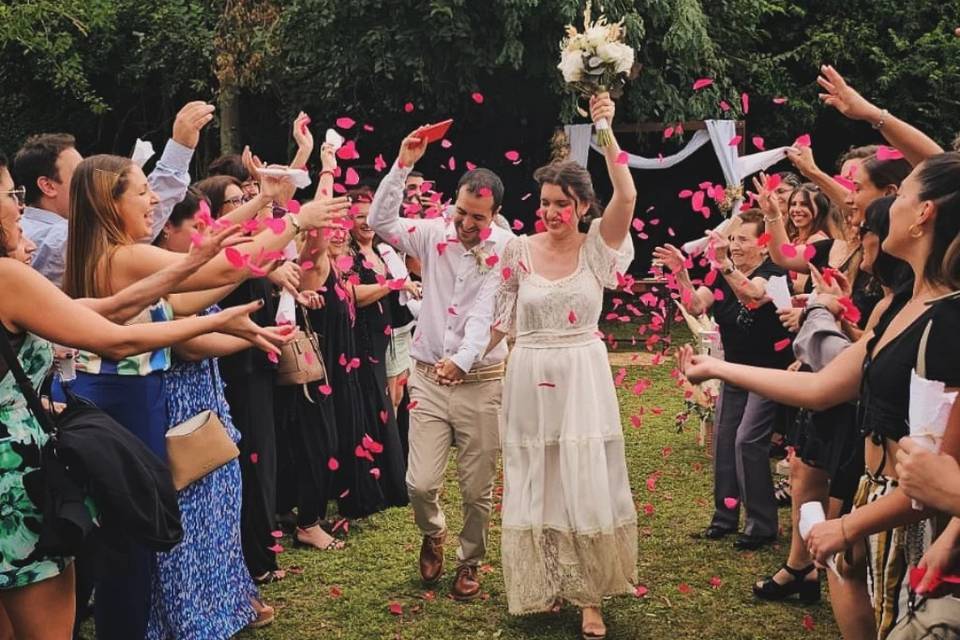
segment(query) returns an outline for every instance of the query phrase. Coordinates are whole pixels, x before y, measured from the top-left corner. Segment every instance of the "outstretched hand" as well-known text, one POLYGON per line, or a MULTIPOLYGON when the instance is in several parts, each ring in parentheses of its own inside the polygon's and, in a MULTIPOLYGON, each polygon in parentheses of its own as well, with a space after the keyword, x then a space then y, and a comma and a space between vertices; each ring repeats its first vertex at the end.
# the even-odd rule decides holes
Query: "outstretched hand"
POLYGON ((853 88, 847 84, 844 78, 830 65, 823 65, 820 70, 821 74, 817 79, 818 84, 827 92, 819 94, 820 100, 826 104, 835 108, 843 115, 854 120, 868 120, 877 114, 878 109, 853 88))
POLYGON ((690 383, 694 384, 698 384, 717 377, 715 369, 719 361, 711 356, 695 354, 692 346, 688 344, 680 347, 677 352, 677 356, 678 368, 690 383))
POLYGON ((178 113, 173 125, 172 139, 178 143, 191 149, 195 149, 199 141, 200 130, 214 119, 215 107, 202 101, 193 101, 186 104, 178 113))
POLYGON ((589 103, 592 122, 596 123, 603 118, 608 124, 612 124, 615 113, 615 104, 607 91, 590 97, 589 103))

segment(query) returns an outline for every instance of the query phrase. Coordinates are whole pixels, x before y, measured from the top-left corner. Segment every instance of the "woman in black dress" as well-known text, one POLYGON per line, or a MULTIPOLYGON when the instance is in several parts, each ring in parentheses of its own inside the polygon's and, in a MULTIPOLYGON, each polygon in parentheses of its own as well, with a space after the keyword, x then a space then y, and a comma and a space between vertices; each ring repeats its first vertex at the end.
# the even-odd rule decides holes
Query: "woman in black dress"
MULTIPOLYGON (((388 392, 385 361, 392 331, 392 316, 388 296, 395 293, 389 280, 386 267, 374 244, 375 233, 365 222, 373 197, 369 189, 363 188, 351 192, 354 222, 351 232, 351 248, 354 260, 351 280, 352 292, 357 309, 356 335, 361 358, 359 371, 366 412, 374 418, 380 438, 370 434, 384 446, 380 461, 380 484, 387 506, 403 506, 409 502, 405 483, 406 465, 392 401, 388 392)), ((413 283, 401 283, 412 290, 413 283)))

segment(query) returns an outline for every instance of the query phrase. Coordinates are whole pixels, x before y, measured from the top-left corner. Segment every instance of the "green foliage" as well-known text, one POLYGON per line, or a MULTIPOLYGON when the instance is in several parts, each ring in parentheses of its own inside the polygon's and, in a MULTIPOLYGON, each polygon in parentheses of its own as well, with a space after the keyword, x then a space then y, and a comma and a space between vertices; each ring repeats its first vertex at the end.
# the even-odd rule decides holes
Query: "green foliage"
MULTIPOLYGON (((285 122, 302 108, 327 118, 349 112, 358 120, 378 121, 378 135, 395 140, 410 123, 402 117, 404 103, 413 102, 419 120, 454 114, 466 125, 524 132, 521 142, 543 148, 553 123, 580 119, 556 67, 564 25, 582 23, 582 0, 232 0, 0 0, 0 112, 0 145, 10 149, 29 132, 55 128, 71 130, 100 149, 123 149, 135 134, 165 130, 173 113, 186 99, 215 99, 222 80, 232 79, 255 104, 256 117, 244 120, 244 139, 287 128, 285 122), (479 90, 488 98, 482 115, 472 108, 470 94, 479 90)), ((818 106, 815 78, 819 63, 832 62, 866 95, 946 142, 960 126, 960 41, 951 32, 960 22, 960 4, 893 0, 741 0, 608 0, 594 3, 593 12, 624 23, 642 69, 621 100, 619 120, 672 122, 713 117, 742 117, 739 94, 751 95, 748 128, 778 145, 805 131, 824 132, 814 140, 856 139, 870 132, 818 106), (714 85, 694 93, 690 85, 700 76, 714 79, 714 85), (771 105, 773 96, 789 99, 783 106, 771 105)))

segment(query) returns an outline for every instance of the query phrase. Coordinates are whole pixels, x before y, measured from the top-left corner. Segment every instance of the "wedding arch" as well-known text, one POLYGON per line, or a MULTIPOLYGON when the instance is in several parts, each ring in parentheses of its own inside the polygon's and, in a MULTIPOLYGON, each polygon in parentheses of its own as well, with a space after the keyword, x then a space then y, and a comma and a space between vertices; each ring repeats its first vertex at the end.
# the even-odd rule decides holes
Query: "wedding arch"
MULTIPOLYGON (((741 185, 745 178, 774 164, 785 158, 786 146, 747 155, 739 155, 744 148, 744 125, 742 121, 728 120, 706 120, 683 123, 683 130, 696 130, 683 149, 672 155, 649 158, 627 153, 627 164, 631 169, 650 170, 667 169, 682 162, 707 143, 711 143, 727 185, 741 185)), ((563 126, 569 142, 570 158, 586 168, 590 149, 601 153, 591 123, 563 126)), ((613 125, 616 132, 649 132, 662 130, 666 125, 651 123, 613 125)), ((706 239, 702 238, 684 243, 683 250, 689 253, 698 253, 704 249, 706 239)), ((720 232, 730 221, 725 218, 716 229, 720 232)), ((734 203, 733 211, 738 211, 740 201, 734 203)))

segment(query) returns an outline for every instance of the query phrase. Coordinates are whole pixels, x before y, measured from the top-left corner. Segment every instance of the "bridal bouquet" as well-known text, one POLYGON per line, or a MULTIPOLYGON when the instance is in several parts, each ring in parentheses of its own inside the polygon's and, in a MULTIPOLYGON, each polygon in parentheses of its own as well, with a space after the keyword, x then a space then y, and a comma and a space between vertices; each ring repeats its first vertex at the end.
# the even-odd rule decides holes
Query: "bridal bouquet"
MULTIPOLYGON (((561 58, 558 66, 568 87, 582 96, 588 97, 607 91, 614 93, 621 89, 633 69, 635 53, 633 49, 622 41, 625 32, 622 20, 616 23, 608 24, 605 16, 601 15, 596 21, 591 22, 591 0, 587 0, 584 16, 584 33, 579 33, 573 25, 566 26, 566 36, 561 43, 561 58)), ((607 146, 612 140, 609 124, 605 119, 596 123, 598 145, 607 146)))

